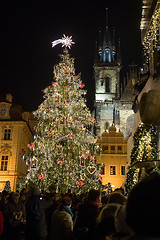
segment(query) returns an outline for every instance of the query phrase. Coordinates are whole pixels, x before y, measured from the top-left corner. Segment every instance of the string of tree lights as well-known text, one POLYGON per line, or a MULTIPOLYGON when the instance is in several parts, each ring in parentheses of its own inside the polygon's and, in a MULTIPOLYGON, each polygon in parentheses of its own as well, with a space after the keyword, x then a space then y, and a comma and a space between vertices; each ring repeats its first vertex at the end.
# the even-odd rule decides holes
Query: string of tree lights
POLYGON ((157 5, 157 9, 155 11, 153 15, 150 23, 149 26, 147 33, 144 39, 143 44, 144 53, 145 63, 148 64, 150 59, 149 50, 153 49, 152 50, 152 53, 154 53, 155 49, 156 48, 159 41, 160 25, 160 8, 158 6, 159 2, 157 5))
POLYGON ((139 169, 134 169, 131 167, 133 163, 134 163, 137 161, 156 161, 157 159, 157 152, 158 136, 156 127, 153 125, 146 125, 142 123, 139 126, 133 137, 133 141, 134 143, 130 158, 131 158, 131 161, 129 166, 129 170, 127 174, 125 186, 126 188, 126 192, 128 193, 133 186, 133 185, 137 183, 138 179, 139 169))

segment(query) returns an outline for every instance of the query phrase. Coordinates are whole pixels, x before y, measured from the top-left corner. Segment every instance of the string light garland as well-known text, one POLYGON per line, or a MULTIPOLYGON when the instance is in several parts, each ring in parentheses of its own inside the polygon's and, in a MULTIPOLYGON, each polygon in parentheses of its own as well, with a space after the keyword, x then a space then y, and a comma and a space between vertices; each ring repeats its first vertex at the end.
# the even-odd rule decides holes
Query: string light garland
POLYGON ((125 186, 127 194, 133 186, 137 183, 138 179, 138 177, 139 169, 134 169, 131 167, 133 163, 134 163, 137 161, 152 161, 157 160, 157 149, 158 137, 156 127, 153 125, 144 125, 143 123, 139 125, 139 126, 133 137, 133 141, 134 143, 130 158, 131 158, 131 162, 129 168, 129 170, 126 177, 126 181, 125 186))
POLYGON ((159 40, 160 26, 160 12, 159 3, 157 3, 157 5, 155 9, 154 14, 152 16, 148 29, 146 33, 146 35, 144 39, 143 44, 144 53, 145 63, 148 64, 150 59, 150 55, 152 52, 152 54, 154 53, 154 49, 157 45, 159 40))

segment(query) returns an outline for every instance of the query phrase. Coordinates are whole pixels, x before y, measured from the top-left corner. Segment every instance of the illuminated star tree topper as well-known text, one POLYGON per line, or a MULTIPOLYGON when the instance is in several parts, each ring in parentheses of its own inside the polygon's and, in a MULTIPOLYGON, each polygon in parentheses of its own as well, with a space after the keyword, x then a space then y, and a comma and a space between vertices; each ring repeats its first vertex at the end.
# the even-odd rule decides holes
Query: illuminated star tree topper
POLYGON ((66 37, 64 33, 62 39, 59 39, 52 42, 52 47, 54 47, 58 44, 61 43, 62 45, 62 47, 66 47, 70 48, 72 44, 74 44, 76 43, 72 41, 72 36, 68 37, 67 35, 66 37))

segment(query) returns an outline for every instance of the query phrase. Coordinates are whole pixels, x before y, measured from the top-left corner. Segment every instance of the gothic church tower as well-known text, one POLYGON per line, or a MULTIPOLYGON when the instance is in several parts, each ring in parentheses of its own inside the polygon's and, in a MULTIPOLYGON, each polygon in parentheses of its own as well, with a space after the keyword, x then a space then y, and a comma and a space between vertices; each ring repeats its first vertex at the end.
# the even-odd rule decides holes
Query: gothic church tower
POLYGON ((106 7, 106 22, 105 29, 99 33, 99 38, 96 44, 96 51, 94 67, 95 87, 95 97, 94 110, 96 122, 95 127, 95 133, 99 138, 106 129, 113 124, 123 132, 125 137, 129 135, 132 128, 133 118, 134 113, 133 112, 132 107, 135 96, 133 92, 133 86, 129 80, 124 86, 120 81, 121 60, 120 57, 120 43, 119 41, 116 47, 115 40, 115 29, 111 36, 108 25, 108 10, 106 7), (124 94, 123 92, 128 92, 124 94), (124 90, 127 88, 127 91, 124 90))

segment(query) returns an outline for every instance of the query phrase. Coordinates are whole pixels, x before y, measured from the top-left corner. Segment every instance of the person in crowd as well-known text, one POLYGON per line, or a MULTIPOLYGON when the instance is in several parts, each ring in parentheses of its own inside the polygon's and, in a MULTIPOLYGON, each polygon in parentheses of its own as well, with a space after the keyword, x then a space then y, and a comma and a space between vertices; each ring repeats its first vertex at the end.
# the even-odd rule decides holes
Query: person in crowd
MULTIPOLYGON (((24 207, 25 210, 26 202, 26 193, 21 192, 20 195, 20 200, 24 207)), ((26 215, 26 214, 25 213, 25 215, 26 215)))
POLYGON ((116 232, 115 221, 115 214, 119 206, 119 204, 115 203, 111 203, 113 204, 106 204, 106 206, 102 208, 102 210, 100 212, 98 217, 97 218, 97 222, 95 234, 96 238, 96 240, 105 240, 107 235, 108 236, 116 232))
POLYGON ((4 239, 3 238, 3 228, 4 222, 3 213, 0 209, 0 240, 4 239))
POLYGON ((101 198, 102 207, 106 205, 107 203, 107 201, 108 199, 105 191, 102 191, 101 198))
POLYGON ((7 191, 3 190, 1 195, 0 206, 0 211, 2 211, 3 217, 3 230, 2 239, 6 239, 7 225, 7 206, 9 195, 9 193, 7 191))
POLYGON ((159 202, 160 204, 160 193, 159 189, 160 183, 160 176, 157 172, 153 172, 133 187, 129 193, 126 208, 126 221, 132 232, 132 238, 135 239, 156 239, 156 238, 160 239, 159 219, 160 213, 159 202))
POLYGON ((59 205, 57 209, 53 212, 51 222, 51 229, 50 240, 72 240, 73 238, 73 214, 71 209, 72 201, 72 200, 69 196, 65 196, 62 200, 62 204, 59 205))
POLYGON ((0 192, 0 201, 1 201, 3 196, 2 192, 0 192))
POLYGON ((8 240, 12 239, 13 240, 19 240, 21 237, 22 226, 21 223, 22 217, 25 216, 25 210, 23 204, 19 200, 20 196, 19 193, 15 192, 14 191, 11 195, 11 197, 6 206, 7 208, 7 224, 6 239, 8 240))
POLYGON ((88 194, 88 198, 86 202, 79 205, 76 218, 75 220, 74 229, 75 238, 78 240, 82 240, 80 239, 87 240, 91 240, 95 239, 95 234, 96 220, 98 216, 99 212, 99 208, 101 205, 101 199, 100 192, 99 190, 91 189, 88 194))
POLYGON ((55 192, 54 193, 50 193, 50 199, 52 199, 53 203, 47 210, 46 213, 46 219, 48 231, 49 234, 51 230, 51 218, 53 213, 57 208, 60 204, 61 203, 61 199, 59 194, 55 192))
POLYGON ((160 182, 160 176, 157 172, 153 172, 135 185, 130 191, 128 195, 128 197, 126 205, 126 222, 130 229, 130 235, 125 237, 119 236, 112 236, 108 239, 115 240, 156 240, 160 239, 159 220, 160 210, 159 206, 160 200, 160 194, 159 190, 160 182))
POLYGON ((123 196, 124 194, 124 190, 121 186, 120 188, 116 188, 114 191, 114 192, 118 192, 122 194, 123 196))
POLYGON ((46 201, 46 199, 41 197, 40 198, 40 193, 39 189, 35 187, 31 189, 31 196, 28 200, 26 206, 26 236, 27 240, 46 240, 47 238, 48 233, 47 229, 46 218, 45 212, 47 208, 49 208, 53 203, 53 201, 46 201))
POLYGON ((131 232, 129 227, 126 222, 126 206, 125 204, 123 205, 119 205, 119 206, 115 214, 115 222, 116 232, 115 236, 120 237, 121 235, 121 237, 125 236, 129 236, 131 232))
POLYGON ((22 192, 20 194, 20 200, 24 205, 25 207, 26 203, 26 193, 22 192))
POLYGON ((108 199, 107 203, 109 203, 110 205, 110 203, 125 204, 127 200, 126 199, 124 195, 119 192, 113 192, 108 195, 108 199))
POLYGON ((60 197, 58 193, 52 193, 54 194, 50 194, 52 195, 50 196, 53 201, 52 209, 52 213, 55 211, 61 202, 61 201, 60 197))

